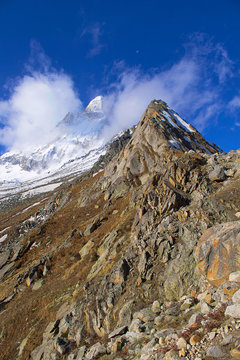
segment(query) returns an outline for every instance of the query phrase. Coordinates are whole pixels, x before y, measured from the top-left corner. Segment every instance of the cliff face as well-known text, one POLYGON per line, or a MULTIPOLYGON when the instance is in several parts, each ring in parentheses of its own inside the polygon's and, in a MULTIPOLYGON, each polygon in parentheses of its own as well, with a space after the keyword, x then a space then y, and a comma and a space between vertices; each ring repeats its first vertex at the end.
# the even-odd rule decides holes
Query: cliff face
POLYGON ((6 227, 11 226, 11 231, 2 242, 0 261, 0 296, 1 348, 3 359, 92 359, 96 358, 113 359, 176 359, 180 356, 190 359, 220 358, 229 359, 239 333, 237 320, 238 302, 237 295, 232 299, 239 287, 239 271, 240 151, 224 154, 216 145, 210 144, 190 125, 183 120, 163 102, 154 100, 149 106, 134 131, 113 147, 120 150, 112 160, 112 149, 95 169, 34 204, 27 204, 2 215, 2 237, 7 233, 6 227), (228 341, 223 337, 226 326, 228 327, 228 341), (102 172, 95 173, 101 168, 103 163, 107 164, 102 172))

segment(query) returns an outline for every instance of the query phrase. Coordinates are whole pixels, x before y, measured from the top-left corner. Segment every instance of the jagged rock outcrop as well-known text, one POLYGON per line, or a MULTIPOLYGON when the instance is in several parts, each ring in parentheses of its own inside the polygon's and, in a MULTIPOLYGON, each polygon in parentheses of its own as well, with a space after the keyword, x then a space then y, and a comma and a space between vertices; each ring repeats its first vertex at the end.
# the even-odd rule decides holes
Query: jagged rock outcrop
POLYGON ((240 151, 223 154, 218 147, 209 143, 190 125, 183 120, 162 101, 152 101, 133 133, 126 133, 121 141, 114 145, 104 171, 96 173, 96 168, 61 191, 68 194, 59 206, 54 197, 55 208, 44 221, 30 228, 20 240, 24 251, 17 251, 17 256, 13 258, 14 249, 6 247, 0 259, 4 270, 0 287, 0 320, 4 331, 1 340, 4 347, 4 358, 61 359, 137 359, 146 360, 175 359, 179 358, 194 359, 223 354, 227 360, 240 333, 238 320, 233 320, 232 311, 238 314, 239 303, 231 296, 239 289, 238 258, 233 250, 238 236, 240 193, 240 151), (17 352, 9 334, 12 330, 21 345, 17 352), (13 325, 11 319, 19 319, 18 311, 28 323, 13 325), (218 255, 221 262, 230 267, 227 271, 220 267, 215 271, 218 255), (210 278, 209 273, 216 275, 216 283, 210 278), (20 325, 24 334, 18 333, 20 325), (216 236, 220 239, 216 244, 216 236))

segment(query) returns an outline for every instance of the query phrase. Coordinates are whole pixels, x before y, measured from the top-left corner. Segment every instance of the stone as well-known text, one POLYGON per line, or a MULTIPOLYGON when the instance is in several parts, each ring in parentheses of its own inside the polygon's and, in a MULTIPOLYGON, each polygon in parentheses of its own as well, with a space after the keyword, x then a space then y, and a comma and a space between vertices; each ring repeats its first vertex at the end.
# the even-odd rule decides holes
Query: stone
POLYGON ((171 351, 166 352, 164 359, 165 360, 182 360, 185 358, 179 357, 178 353, 174 350, 169 350, 171 351))
POLYGON ((19 244, 15 247, 14 248, 14 253, 12 258, 11 261, 16 261, 24 250, 24 246, 23 244, 19 244))
POLYGON ((209 339, 212 340, 215 338, 216 334, 216 332, 210 332, 209 335, 209 339))
POLYGON ((82 360, 86 352, 87 348, 84 344, 84 346, 81 346, 78 351, 77 355, 76 360, 82 360))
POLYGON ((187 310, 188 309, 193 305, 192 301, 188 301, 191 299, 186 299, 188 300, 185 300, 183 304, 180 306, 180 310, 183 311, 187 310))
POLYGON ((160 302, 156 300, 157 301, 154 301, 152 305, 152 309, 153 313, 157 314, 161 312, 161 306, 160 302))
POLYGON ((210 313, 212 309, 204 300, 201 305, 201 313, 205 315, 209 313, 209 311, 210 313))
POLYGON ((235 271, 237 272, 232 272, 229 276, 229 281, 240 282, 240 271, 235 271))
POLYGON ((133 315, 133 319, 136 319, 137 318, 143 321, 143 322, 154 321, 155 315, 154 317, 154 313, 153 313, 151 308, 145 308, 139 311, 134 313, 133 315))
POLYGON ((54 345, 55 345, 55 349, 61 354, 63 355, 67 353, 69 349, 70 345, 70 341, 68 339, 60 337, 57 337, 57 338, 54 345))
POLYGON ((182 348, 179 352, 179 356, 181 357, 185 357, 186 353, 187 352, 183 349, 182 348))
POLYGON ((142 351, 141 349, 142 354, 148 354, 152 352, 152 350, 156 344, 157 343, 157 339, 155 338, 154 338, 150 340, 146 345, 142 347, 142 351))
POLYGON ((154 324, 158 327, 160 327, 164 319, 164 315, 163 314, 159 316, 157 316, 154 320, 154 324))
POLYGON ((195 253, 195 258, 200 272, 206 276, 207 280, 216 286, 220 286, 229 276, 233 272, 240 271, 240 221, 235 221, 213 226, 205 231, 199 241, 195 253))
POLYGON ((189 343, 193 346, 200 342, 201 341, 201 337, 199 335, 195 334, 193 335, 192 335, 189 341, 189 343))
POLYGON ((37 290, 41 288, 44 283, 44 280, 40 280, 36 281, 33 285, 32 290, 37 290))
POLYGON ((231 305, 227 306, 227 307, 225 311, 225 316, 230 316, 234 318, 240 319, 240 304, 235 304, 231 305))
POLYGON ((222 358, 226 357, 226 353, 224 352, 220 346, 216 345, 214 346, 209 347, 209 348, 206 353, 207 356, 215 358, 222 358))
POLYGON ((85 359, 90 360, 95 359, 101 356, 101 355, 105 355, 107 353, 107 349, 99 342, 95 344, 90 348, 90 349, 85 356, 85 359))
POLYGON ((236 347, 238 348, 234 348, 231 352, 231 355, 236 359, 240 359, 240 347, 236 347))
POLYGON ((209 179, 212 181, 221 181, 225 180, 226 176, 225 172, 223 167, 221 167, 218 165, 216 165, 213 170, 209 173, 209 179))
POLYGON ((135 311, 135 304, 133 300, 131 300, 124 304, 119 313, 118 319, 119 318, 117 326, 123 326, 127 324, 130 324, 132 320, 134 309, 135 311))
POLYGON ((76 354, 72 353, 68 355, 67 360, 75 360, 76 358, 76 354))
POLYGON ((131 332, 142 333, 145 329, 144 322, 141 320, 137 318, 134 318, 129 327, 129 331, 131 332))
POLYGON ((164 346, 165 344, 165 338, 163 337, 159 337, 159 345, 164 346))
POLYGON ((235 170, 233 169, 227 169, 229 170, 225 170, 225 173, 227 177, 233 177, 235 173, 235 170))
POLYGON ((121 339, 117 339, 112 346, 111 352, 114 353, 115 353, 121 350, 123 345, 121 339))
POLYGON ((79 253, 81 257, 82 258, 83 258, 89 254, 90 250, 94 247, 94 242, 90 240, 89 240, 81 249, 79 252, 79 253))
POLYGON ((109 340, 110 339, 116 337, 116 336, 125 334, 128 330, 128 326, 123 326, 121 327, 116 329, 108 335, 109 340))
POLYGON ((229 345, 232 341, 233 339, 232 335, 227 335, 229 336, 225 336, 222 341, 221 344, 223 346, 229 345))
POLYGON ((43 344, 34 349, 31 353, 31 359, 34 360, 39 360, 43 359, 44 352, 45 348, 45 344, 43 344))
POLYGON ((182 248, 178 253, 178 258, 172 260, 165 270, 165 279, 164 286, 165 296, 167 300, 174 300, 179 299, 188 292, 189 288, 195 282, 193 281, 198 281, 196 273, 196 263, 192 253, 192 251, 190 251, 186 248, 182 248))
POLYGON ((6 263, 10 255, 10 252, 8 251, 6 251, 0 254, 0 268, 2 268, 6 263))
POLYGON ((212 299, 212 295, 208 293, 205 298, 206 299, 204 299, 207 304, 210 305, 211 305, 212 302, 213 304, 214 300, 212 299))
POLYGON ((84 236, 90 235, 92 233, 99 227, 101 223, 99 217, 97 216, 86 228, 84 234, 84 236))
POLYGON ((14 266, 14 262, 10 262, 12 263, 7 264, 1 268, 0 273, 0 281, 6 273, 14 266))
POLYGON ((193 314, 190 318, 188 322, 188 326, 192 326, 193 324, 197 322, 197 318, 203 315, 199 312, 197 312, 193 314))
POLYGON ((187 341, 182 337, 180 338, 179 338, 176 344, 179 350, 184 349, 188 348, 187 347, 187 341))
POLYGON ((232 297, 233 304, 234 303, 240 304, 240 289, 236 291, 232 297))

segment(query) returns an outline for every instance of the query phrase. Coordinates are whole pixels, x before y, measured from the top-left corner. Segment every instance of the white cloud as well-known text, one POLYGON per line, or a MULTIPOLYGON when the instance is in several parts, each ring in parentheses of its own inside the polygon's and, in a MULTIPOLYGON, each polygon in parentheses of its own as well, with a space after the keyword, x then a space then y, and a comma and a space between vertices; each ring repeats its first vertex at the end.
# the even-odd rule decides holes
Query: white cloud
MULTIPOLYGON (((70 111, 76 112, 82 104, 75 93, 73 83, 70 77, 63 73, 52 70, 48 72, 50 62, 38 48, 37 50, 41 63, 44 67, 43 72, 34 72, 24 76, 16 82, 14 87, 12 88, 9 100, 4 100, 0 101, 0 116, 1 122, 6 125, 0 131, 0 142, 9 149, 14 150, 24 150, 45 144, 57 135, 55 125, 70 111)), ((33 66, 34 61, 30 61, 28 69, 33 66)))
MULTIPOLYGON (((144 74, 138 69, 128 69, 122 70, 117 80, 112 86, 113 90, 105 98, 106 108, 109 115, 110 123, 104 130, 104 136, 109 137, 122 129, 137 123, 150 101, 154 99, 162 99, 188 121, 194 125, 201 131, 214 122, 225 106, 222 96, 222 87, 228 78, 232 76, 232 62, 228 57, 226 51, 219 45, 214 45, 210 42, 199 44, 198 40, 196 45, 195 43, 188 44, 185 56, 167 70, 148 75, 144 74)), ((123 68, 123 63, 117 65, 117 71, 123 68)))

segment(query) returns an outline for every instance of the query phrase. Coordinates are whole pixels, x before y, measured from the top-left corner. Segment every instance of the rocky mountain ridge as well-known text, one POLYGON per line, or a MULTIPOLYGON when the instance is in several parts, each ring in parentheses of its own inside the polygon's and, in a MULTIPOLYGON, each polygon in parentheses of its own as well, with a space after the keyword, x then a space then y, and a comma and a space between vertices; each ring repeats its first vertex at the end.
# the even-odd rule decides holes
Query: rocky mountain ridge
POLYGON ((239 358, 240 312, 239 290, 240 280, 239 270, 240 168, 240 151, 222 153, 218 147, 209 143, 190 125, 183 120, 162 101, 153 100, 135 129, 114 145, 105 159, 100 158, 94 169, 69 184, 65 184, 50 197, 43 197, 39 203, 13 209, 2 216, 1 224, 0 285, 0 344, 3 359, 78 359, 128 359, 155 360, 239 358))

